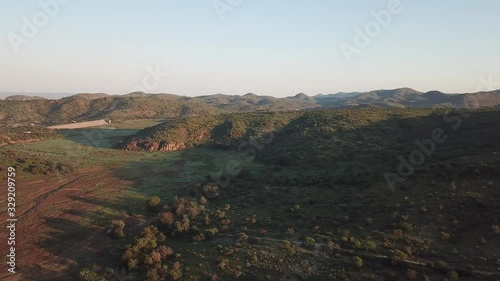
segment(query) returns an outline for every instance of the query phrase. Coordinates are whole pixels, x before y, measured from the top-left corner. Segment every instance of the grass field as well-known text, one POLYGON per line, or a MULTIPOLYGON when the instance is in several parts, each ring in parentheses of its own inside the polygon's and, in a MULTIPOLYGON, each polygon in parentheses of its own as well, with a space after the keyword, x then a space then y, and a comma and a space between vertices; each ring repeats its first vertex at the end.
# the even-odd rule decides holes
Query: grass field
POLYGON ((91 128, 119 129, 142 129, 144 128, 153 126, 165 122, 165 120, 161 119, 136 119, 132 120, 112 120, 112 123, 98 126, 91 128))
POLYGON ((21 253, 18 258, 23 261, 20 265, 24 268, 21 275, 28 279, 34 276, 47 278, 57 276, 68 278, 82 267, 95 263, 96 254, 102 257, 101 261, 105 264, 118 261, 116 255, 104 256, 109 247, 97 248, 113 241, 105 233, 111 219, 124 219, 128 223, 137 224, 144 223, 144 203, 149 196, 158 195, 168 200, 177 192, 184 192, 183 186, 204 180, 205 176, 228 161, 240 157, 234 152, 205 149, 166 153, 154 153, 123 151, 113 148, 122 137, 137 131, 132 129, 80 129, 58 131, 64 137, 37 142, 1 147, 7 151, 12 150, 28 157, 35 156, 48 160, 69 162, 76 166, 77 170, 70 174, 58 174, 50 176, 39 176, 28 174, 18 174, 18 212, 22 220, 19 225, 19 238, 24 241, 19 247, 35 249, 30 253, 21 253), (68 252, 63 245, 71 246, 74 250, 68 252))

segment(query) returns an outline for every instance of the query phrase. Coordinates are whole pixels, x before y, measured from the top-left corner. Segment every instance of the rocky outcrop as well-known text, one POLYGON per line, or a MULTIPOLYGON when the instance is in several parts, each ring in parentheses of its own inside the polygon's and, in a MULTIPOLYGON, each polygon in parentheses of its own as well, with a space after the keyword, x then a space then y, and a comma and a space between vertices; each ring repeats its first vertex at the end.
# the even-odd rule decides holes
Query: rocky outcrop
POLYGON ((126 144, 123 148, 124 150, 135 151, 143 150, 152 152, 153 151, 176 151, 185 149, 187 147, 186 144, 182 143, 162 141, 155 142, 149 141, 138 141, 134 140, 126 144))

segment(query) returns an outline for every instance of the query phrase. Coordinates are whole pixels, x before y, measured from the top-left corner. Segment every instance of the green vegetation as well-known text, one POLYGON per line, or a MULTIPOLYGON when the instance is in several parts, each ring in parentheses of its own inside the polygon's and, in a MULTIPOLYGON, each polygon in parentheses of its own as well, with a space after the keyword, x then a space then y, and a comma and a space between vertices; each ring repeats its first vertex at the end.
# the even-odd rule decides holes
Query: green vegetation
POLYGON ((119 121, 145 119, 167 119, 191 116, 205 116, 217 114, 236 112, 263 112, 328 108, 328 107, 349 108, 372 106, 385 108, 418 107, 450 107, 467 108, 471 106, 477 106, 494 107, 500 105, 499 91, 486 92, 458 95, 445 94, 437 91, 423 93, 407 88, 390 90, 379 90, 362 93, 349 93, 322 95, 310 97, 302 93, 292 97, 278 98, 267 96, 259 96, 251 93, 241 96, 233 96, 220 94, 196 97, 189 97, 166 94, 148 94, 139 92, 120 96, 114 96, 103 94, 79 94, 57 100, 22 97, 0 100, 0 123, 13 123, 37 121, 46 124, 60 124, 75 121, 85 121, 108 118, 119 121))
POLYGON ((15 167, 18 174, 23 176, 32 175, 32 176, 39 175, 46 175, 51 176, 70 173, 76 169, 75 165, 70 162, 57 162, 33 155, 26 155, 10 150, 0 150, 0 178, 3 180, 7 178, 7 173, 8 167, 15 167))
MULTIPOLYGON (((73 197, 108 209, 99 209, 107 218, 101 225, 111 235, 102 235, 105 231, 95 231, 111 247, 101 250, 110 263, 121 262, 133 280, 441 280, 456 280, 458 271, 461 280, 488 280, 487 273, 496 278, 497 259, 494 255, 500 238, 497 218, 499 193, 498 180, 500 137, 499 110, 447 111, 440 109, 394 109, 364 108, 355 109, 229 114, 182 118, 142 130, 76 130, 59 132, 64 137, 4 147, 0 151, 20 166, 23 159, 47 159, 54 162, 81 159, 73 173, 103 165, 112 172, 114 181, 99 183, 102 193, 93 197, 73 197), (448 139, 436 145, 434 150, 392 189, 383 174, 389 172, 399 175, 400 161, 419 149, 418 141, 429 139, 436 128, 442 128, 448 139), (123 185, 118 194, 108 194, 106 186, 123 185)), ((111 278, 103 266, 92 267, 92 262, 81 261, 80 278, 111 278)), ((86 214, 85 223, 102 220, 93 209, 86 214)))
POLYGON ((361 268, 363 265, 363 261, 360 257, 356 256, 354 256, 352 260, 353 260, 354 265, 358 268, 361 268))
POLYGON ((119 220, 112 220, 111 223, 111 228, 110 232, 112 236, 116 238, 120 238, 125 236, 124 232, 125 224, 123 221, 119 220))
POLYGON ((82 280, 87 281, 105 281, 106 279, 102 277, 100 277, 97 273, 93 271, 95 269, 91 268, 84 268, 80 270, 79 275, 82 280))
POLYGON ((56 131, 44 128, 39 126, 33 125, 14 125, 10 126, 0 125, 0 146, 19 143, 32 142, 50 138, 54 138, 58 136, 56 131))
POLYGON ((151 95, 140 93, 121 96, 81 94, 57 100, 0 100, 0 122, 13 123, 37 121, 46 124, 59 124, 109 118, 113 120, 162 119, 168 119, 189 116, 204 116, 230 112, 251 111, 264 110, 268 111, 290 109, 301 109, 315 107, 314 103, 310 103, 302 100, 282 99, 271 97, 260 97, 255 95, 237 96, 230 96, 218 95, 192 98, 166 94, 151 95))

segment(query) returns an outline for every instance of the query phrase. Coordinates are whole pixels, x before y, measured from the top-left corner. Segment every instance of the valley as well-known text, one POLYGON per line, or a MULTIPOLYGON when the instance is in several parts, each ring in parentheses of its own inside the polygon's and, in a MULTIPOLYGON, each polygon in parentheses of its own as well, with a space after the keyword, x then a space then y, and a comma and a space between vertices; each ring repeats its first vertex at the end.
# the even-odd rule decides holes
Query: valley
POLYGON ((495 121, 500 117, 497 109, 450 111, 443 109, 382 109, 374 108, 260 113, 236 113, 206 117, 189 117, 158 123, 154 120, 123 121, 96 128, 61 130, 35 141, 2 145, 2 171, 13 165, 20 170, 18 185, 19 276, 27 280, 76 280, 158 280, 163 277, 169 280, 445 280, 497 280, 499 276, 499 177, 500 129, 495 121), (406 158, 419 148, 416 141, 428 139, 438 128, 447 136, 409 175, 391 185, 385 176, 388 172, 401 178, 400 158, 406 158), (456 116, 468 116, 459 121, 456 116))

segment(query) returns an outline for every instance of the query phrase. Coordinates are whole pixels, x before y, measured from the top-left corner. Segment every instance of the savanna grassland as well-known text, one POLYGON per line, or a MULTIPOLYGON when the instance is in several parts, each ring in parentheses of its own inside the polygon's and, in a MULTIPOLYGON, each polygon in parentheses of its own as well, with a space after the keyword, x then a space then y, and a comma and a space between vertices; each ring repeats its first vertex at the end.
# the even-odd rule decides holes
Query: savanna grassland
POLYGON ((369 107, 357 109, 214 114, 203 116, 186 116, 165 121, 152 119, 117 122, 99 128, 59 131, 30 142, 12 143, 1 147, 2 166, 18 166, 19 275, 26 280, 382 280, 500 280, 500 252, 500 178, 500 126, 498 109, 464 110, 427 109, 385 109, 369 107))

